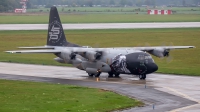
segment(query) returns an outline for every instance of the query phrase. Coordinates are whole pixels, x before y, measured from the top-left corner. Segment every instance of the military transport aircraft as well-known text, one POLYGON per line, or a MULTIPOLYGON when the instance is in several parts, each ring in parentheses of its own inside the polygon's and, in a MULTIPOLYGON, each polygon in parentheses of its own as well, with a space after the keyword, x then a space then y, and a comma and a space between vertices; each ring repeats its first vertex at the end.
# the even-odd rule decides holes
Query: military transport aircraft
POLYGON ((129 74, 138 75, 141 80, 146 79, 146 75, 155 72, 158 68, 150 54, 159 57, 164 57, 168 56, 171 49, 177 49, 194 48, 194 46, 175 46, 141 47, 135 47, 101 48, 93 48, 86 46, 82 46, 68 42, 65 37, 65 36, 58 12, 56 7, 51 7, 50 14, 47 41, 47 45, 43 46, 29 47, 18 47, 25 49, 36 49, 34 50, 9 51, 5 52, 14 53, 51 53, 57 56, 54 60, 61 63, 73 64, 77 69, 83 70, 87 72, 89 76, 99 77, 102 72, 109 74, 109 77, 119 77, 120 74, 129 74))

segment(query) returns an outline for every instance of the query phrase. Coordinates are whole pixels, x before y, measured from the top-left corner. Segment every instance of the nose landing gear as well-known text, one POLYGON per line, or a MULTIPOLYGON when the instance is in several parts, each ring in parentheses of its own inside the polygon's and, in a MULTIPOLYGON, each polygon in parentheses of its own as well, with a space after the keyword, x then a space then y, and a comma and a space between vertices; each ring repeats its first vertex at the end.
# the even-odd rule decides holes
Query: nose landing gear
POLYGON ((145 80, 146 78, 146 74, 140 74, 139 77, 140 80, 145 80))

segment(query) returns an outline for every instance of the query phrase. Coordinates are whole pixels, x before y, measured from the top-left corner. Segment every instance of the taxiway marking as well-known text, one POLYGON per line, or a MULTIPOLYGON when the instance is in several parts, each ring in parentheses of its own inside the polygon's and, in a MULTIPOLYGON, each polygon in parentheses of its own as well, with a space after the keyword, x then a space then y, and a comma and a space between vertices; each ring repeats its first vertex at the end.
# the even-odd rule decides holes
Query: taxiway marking
POLYGON ((197 100, 185 94, 180 92, 175 89, 168 87, 163 87, 165 88, 180 95, 181 97, 194 101, 198 103, 193 105, 192 105, 180 108, 170 111, 171 112, 177 112, 181 111, 194 107, 198 105, 200 105, 200 101, 197 100))

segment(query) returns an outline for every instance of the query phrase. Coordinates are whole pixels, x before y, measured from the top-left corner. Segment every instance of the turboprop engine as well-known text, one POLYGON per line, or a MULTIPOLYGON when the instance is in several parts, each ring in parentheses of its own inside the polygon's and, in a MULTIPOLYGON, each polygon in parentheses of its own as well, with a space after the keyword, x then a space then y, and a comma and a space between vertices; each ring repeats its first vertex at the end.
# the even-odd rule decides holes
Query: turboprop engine
POLYGON ((60 56, 62 58, 58 58, 60 57, 53 59, 61 63, 75 64, 79 64, 83 61, 79 58, 77 58, 77 54, 75 52, 68 50, 63 50, 63 51, 60 56))
POLYGON ((101 52, 91 51, 87 51, 87 52, 82 53, 84 54, 79 54, 90 61, 95 61, 99 59, 101 59, 99 58, 103 55, 102 54, 101 52))
POLYGON ((153 49, 155 50, 148 52, 155 56, 160 57, 168 57, 169 55, 170 50, 162 48, 155 48, 157 49, 153 49))
POLYGON ((60 63, 64 63, 66 62, 62 59, 58 57, 54 58, 54 60, 60 63))

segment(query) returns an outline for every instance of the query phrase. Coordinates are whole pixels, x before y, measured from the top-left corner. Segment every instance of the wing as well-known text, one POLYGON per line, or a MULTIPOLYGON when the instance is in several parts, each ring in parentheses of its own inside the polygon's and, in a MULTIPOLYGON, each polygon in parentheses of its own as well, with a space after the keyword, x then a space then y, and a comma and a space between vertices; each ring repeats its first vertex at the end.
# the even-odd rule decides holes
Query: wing
POLYGON ((120 49, 129 49, 143 51, 147 52, 155 56, 160 57, 165 57, 169 56, 169 54, 170 50, 175 49, 181 49, 196 48, 193 46, 158 46, 154 47, 125 47, 120 49))
POLYGON ((155 56, 160 57, 168 57, 169 55, 170 50, 175 49, 182 49, 195 48, 194 46, 165 46, 161 47, 137 47, 139 48, 136 47, 135 49, 148 52, 149 53, 155 56))
POLYGON ((6 51, 4 52, 11 53, 61 53, 61 50, 19 50, 15 51, 6 51))
POLYGON ((167 50, 178 49, 182 49, 195 48, 195 46, 158 46, 154 47, 132 47, 132 49, 144 51, 152 51, 156 49, 163 49, 167 50))

